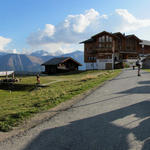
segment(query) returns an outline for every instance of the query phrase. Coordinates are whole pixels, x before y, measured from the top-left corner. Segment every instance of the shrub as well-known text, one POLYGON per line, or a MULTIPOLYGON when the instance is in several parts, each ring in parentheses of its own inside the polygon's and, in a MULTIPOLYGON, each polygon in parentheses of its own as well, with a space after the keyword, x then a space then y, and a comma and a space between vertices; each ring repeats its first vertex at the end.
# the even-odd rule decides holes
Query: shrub
POLYGON ((131 66, 127 63, 123 63, 124 68, 129 68, 131 66))

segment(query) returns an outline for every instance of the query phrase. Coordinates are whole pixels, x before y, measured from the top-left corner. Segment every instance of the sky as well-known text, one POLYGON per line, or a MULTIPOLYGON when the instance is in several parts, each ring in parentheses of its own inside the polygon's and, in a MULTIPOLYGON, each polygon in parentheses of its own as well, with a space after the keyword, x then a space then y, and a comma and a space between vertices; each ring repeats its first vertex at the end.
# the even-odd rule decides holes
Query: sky
POLYGON ((150 40, 150 0, 108 0, 110 1, 102 0, 47 0, 0 0, 0 51, 16 53, 30 53, 34 51, 40 50, 44 50, 54 54, 57 53, 68 53, 77 50, 83 51, 83 44, 78 43, 89 38, 95 34, 101 32, 105 30, 109 32, 121 32, 127 34, 133 34, 137 35, 140 39, 150 40))

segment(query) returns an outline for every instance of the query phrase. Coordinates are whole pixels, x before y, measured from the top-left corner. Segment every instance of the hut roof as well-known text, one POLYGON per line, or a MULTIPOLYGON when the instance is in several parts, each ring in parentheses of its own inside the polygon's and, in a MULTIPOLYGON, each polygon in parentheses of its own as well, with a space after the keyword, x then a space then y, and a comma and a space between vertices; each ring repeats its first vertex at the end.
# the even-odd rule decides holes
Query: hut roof
POLYGON ((79 44, 86 43, 90 43, 94 41, 95 40, 91 38, 91 39, 86 40, 79 43, 79 44))
POLYGON ((14 71, 0 71, 0 76, 6 76, 10 75, 14 73, 14 71))
POLYGON ((57 57, 53 58, 49 60, 42 64, 43 65, 57 65, 63 63, 68 60, 70 59, 71 60, 78 64, 79 66, 83 66, 81 64, 72 58, 70 57, 57 57))

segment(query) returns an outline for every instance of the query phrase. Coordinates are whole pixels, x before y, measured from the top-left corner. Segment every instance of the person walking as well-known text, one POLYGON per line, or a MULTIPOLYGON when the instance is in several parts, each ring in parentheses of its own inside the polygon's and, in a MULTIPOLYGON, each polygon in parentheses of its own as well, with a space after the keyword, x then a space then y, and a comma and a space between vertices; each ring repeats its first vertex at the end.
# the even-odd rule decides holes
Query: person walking
POLYGON ((40 84, 40 75, 38 73, 36 77, 37 79, 37 84, 40 84))
POLYGON ((136 66, 134 61, 132 65, 133 69, 134 70, 135 70, 135 66, 136 66))
POLYGON ((141 76, 140 70, 141 68, 142 62, 141 64, 141 59, 140 56, 136 62, 136 66, 138 67, 138 74, 136 75, 141 76))

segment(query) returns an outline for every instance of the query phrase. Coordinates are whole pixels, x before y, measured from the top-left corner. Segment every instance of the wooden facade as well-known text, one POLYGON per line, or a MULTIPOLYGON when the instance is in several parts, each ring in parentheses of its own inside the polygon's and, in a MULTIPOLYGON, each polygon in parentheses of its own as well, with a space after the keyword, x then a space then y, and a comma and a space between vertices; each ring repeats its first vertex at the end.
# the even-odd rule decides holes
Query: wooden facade
MULTIPOLYGON (((142 40, 140 40, 137 36, 133 35, 126 35, 119 32, 115 33, 111 33, 104 31, 102 32, 97 34, 93 36, 89 39, 85 41, 84 41, 80 43, 84 43, 84 60, 88 69, 111 69, 121 67, 123 67, 123 62, 125 61, 136 60, 139 55, 139 54, 143 53, 142 46, 142 40)), ((150 54, 150 46, 146 46, 145 44, 145 52, 146 54, 150 54)))
POLYGON ((142 55, 149 55, 150 53, 150 41, 142 40, 142 42, 140 44, 140 49, 139 53, 142 55))
POLYGON ((66 72, 79 70, 78 69, 78 67, 83 65, 80 64, 80 63, 70 57, 55 57, 57 58, 53 58, 49 60, 43 64, 41 65, 45 66, 45 72, 43 73, 48 74, 62 73, 66 72))

